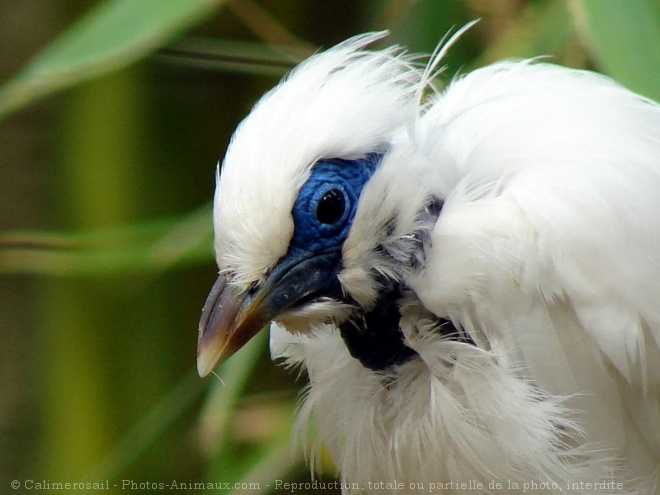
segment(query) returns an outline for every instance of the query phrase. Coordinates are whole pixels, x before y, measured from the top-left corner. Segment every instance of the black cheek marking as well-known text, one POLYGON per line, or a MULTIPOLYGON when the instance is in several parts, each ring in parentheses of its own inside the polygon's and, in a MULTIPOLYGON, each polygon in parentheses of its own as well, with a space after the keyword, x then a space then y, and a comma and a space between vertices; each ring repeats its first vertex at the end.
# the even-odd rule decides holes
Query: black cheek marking
MULTIPOLYGON (((406 363, 417 355, 416 351, 406 345, 399 324, 401 316, 399 308, 402 297, 399 287, 390 287, 390 291, 383 291, 377 309, 363 315, 357 315, 341 324, 339 328, 342 337, 352 357, 358 360, 365 368, 375 371, 383 371, 392 366, 406 363)), ((435 331, 448 340, 476 345, 474 341, 463 331, 458 329, 451 321, 443 318, 437 318, 435 331)))
POLYGON ((383 294, 376 309, 354 319, 350 319, 340 325, 340 333, 350 353, 355 359, 359 360, 364 367, 374 371, 382 371, 394 365, 402 364, 413 358, 417 354, 414 350, 404 344, 403 335, 399 327, 400 316, 399 305, 401 294, 397 288, 383 294))

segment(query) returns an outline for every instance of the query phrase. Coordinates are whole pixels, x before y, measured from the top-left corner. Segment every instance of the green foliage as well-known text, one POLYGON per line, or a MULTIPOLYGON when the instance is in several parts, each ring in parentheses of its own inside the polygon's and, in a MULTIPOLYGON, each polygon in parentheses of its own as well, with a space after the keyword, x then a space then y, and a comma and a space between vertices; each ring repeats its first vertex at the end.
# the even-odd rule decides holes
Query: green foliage
POLYGON ((17 108, 65 87, 120 68, 138 60, 169 41, 179 33, 210 15, 219 5, 218 0, 169 0, 165 2, 158 0, 109 0, 100 4, 56 38, 30 61, 0 92, 0 117, 17 108))
POLYGON ((112 227, 104 227, 72 233, 29 231, 0 233, 0 271, 7 273, 24 273, 64 277, 93 277, 118 273, 157 272, 179 266, 209 262, 212 237, 211 212, 209 204, 192 213, 169 218, 162 218, 112 227))
POLYGON ((636 0, 627 2, 619 0, 577 0, 571 4, 577 26, 593 50, 593 56, 600 69, 631 89, 659 101, 660 97, 660 3, 655 0, 636 0))

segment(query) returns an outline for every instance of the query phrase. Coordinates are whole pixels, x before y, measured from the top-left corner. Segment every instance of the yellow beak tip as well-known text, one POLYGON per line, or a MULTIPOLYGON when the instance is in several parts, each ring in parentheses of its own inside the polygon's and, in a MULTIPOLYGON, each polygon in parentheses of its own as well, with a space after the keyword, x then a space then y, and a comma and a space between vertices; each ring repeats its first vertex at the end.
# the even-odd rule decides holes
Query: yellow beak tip
POLYGON ((220 359, 220 355, 203 350, 198 354, 197 363, 197 370, 200 377, 205 377, 210 374, 217 365, 220 359))

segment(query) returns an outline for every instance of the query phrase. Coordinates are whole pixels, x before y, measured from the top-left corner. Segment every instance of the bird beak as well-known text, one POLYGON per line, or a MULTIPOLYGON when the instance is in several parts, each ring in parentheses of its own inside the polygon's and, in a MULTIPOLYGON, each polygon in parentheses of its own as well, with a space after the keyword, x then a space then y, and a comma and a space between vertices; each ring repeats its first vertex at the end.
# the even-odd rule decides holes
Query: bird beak
POLYGON ((221 274, 213 286, 208 296, 202 312, 199 327, 197 357, 197 366, 199 375, 203 377, 209 374, 220 362, 225 360, 233 354, 251 339, 270 321, 270 317, 265 310, 266 306, 263 303, 265 291, 260 291, 251 296, 250 294, 240 294, 227 280, 225 276, 221 274))
POLYGON ((221 274, 212 289, 203 308, 199 326, 197 361, 198 372, 202 377, 208 375, 215 367, 242 347, 270 321, 300 302, 318 296, 330 296, 340 294, 339 282, 336 275, 338 265, 340 261, 340 250, 336 248, 319 253, 298 252, 285 258, 274 268, 260 287, 254 292, 240 292, 221 274))

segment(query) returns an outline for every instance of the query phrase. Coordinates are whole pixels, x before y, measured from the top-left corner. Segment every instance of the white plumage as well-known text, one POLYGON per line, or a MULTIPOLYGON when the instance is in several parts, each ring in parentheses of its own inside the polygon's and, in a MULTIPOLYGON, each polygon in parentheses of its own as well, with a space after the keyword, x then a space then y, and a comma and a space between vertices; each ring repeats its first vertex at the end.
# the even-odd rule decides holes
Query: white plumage
POLYGON ((206 304, 200 327, 199 368, 204 375, 271 319, 271 354, 308 371, 310 383, 299 413, 300 431, 313 432, 312 451, 327 446, 344 480, 374 493, 427 493, 434 487, 453 493, 490 493, 659 494, 660 458, 660 106, 596 74, 533 61, 510 61, 494 64, 455 79, 444 91, 423 99, 442 52, 422 71, 401 50, 367 51, 363 48, 382 34, 358 36, 303 63, 283 83, 263 97, 235 133, 219 176, 214 208, 215 248, 221 276, 206 304), (336 182, 332 173, 342 167, 359 169, 366 179, 345 178, 336 182), (372 489, 380 482, 399 482, 403 490, 372 489), (342 201, 314 191, 320 187, 345 194, 342 201), (360 199, 351 211, 350 193, 354 184, 360 199))

